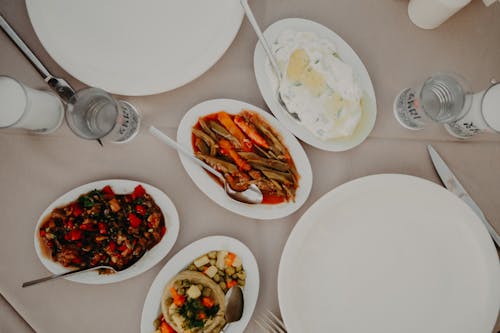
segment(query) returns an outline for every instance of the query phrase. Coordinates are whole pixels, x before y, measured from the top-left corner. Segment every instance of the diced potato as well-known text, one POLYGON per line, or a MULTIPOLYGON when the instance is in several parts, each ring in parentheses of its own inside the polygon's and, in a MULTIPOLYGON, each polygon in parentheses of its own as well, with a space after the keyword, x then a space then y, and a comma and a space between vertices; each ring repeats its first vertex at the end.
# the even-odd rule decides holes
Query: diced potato
POLYGON ((199 258, 194 261, 194 265, 199 268, 209 263, 209 259, 207 255, 205 255, 199 258))
POLYGON ((242 262, 239 256, 236 256, 232 264, 233 267, 238 268, 236 267, 240 267, 242 266, 242 262))
POLYGON ((221 270, 223 270, 225 267, 225 257, 227 256, 228 252, 226 251, 220 251, 217 253, 217 257, 216 266, 221 270))
POLYGON ((212 251, 208 253, 208 257, 211 259, 216 259, 217 255, 217 252, 216 251, 212 251))
POLYGON ((217 274, 218 270, 215 266, 214 267, 213 265, 209 267, 205 270, 205 274, 211 278, 212 278, 217 274))
POLYGON ((201 294, 201 290, 196 285, 192 285, 186 292, 187 296, 193 299, 197 299, 201 294))
POLYGON ((246 286, 245 285, 245 280, 238 279, 238 285, 242 287, 246 286))

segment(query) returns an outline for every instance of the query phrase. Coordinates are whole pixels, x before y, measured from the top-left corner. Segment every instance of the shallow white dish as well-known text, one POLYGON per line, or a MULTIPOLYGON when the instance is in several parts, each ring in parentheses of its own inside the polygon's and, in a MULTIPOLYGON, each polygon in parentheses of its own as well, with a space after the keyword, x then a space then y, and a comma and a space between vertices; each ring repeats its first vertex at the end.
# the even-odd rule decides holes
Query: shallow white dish
POLYGON ((247 246, 236 239, 224 236, 210 236, 194 242, 187 246, 170 259, 158 274, 154 280, 149 290, 144 303, 141 319, 141 333, 150 333, 154 331, 153 322, 158 318, 161 313, 161 298, 165 285, 176 275, 187 267, 193 260, 206 253, 215 250, 226 250, 234 253, 242 259, 243 267, 247 275, 245 287, 243 287, 244 303, 244 309, 242 317, 239 321, 230 324, 224 332, 229 333, 243 332, 252 316, 258 298, 259 288, 259 273, 257 263, 254 256, 247 246))
POLYGON ((177 142, 193 153, 191 137, 192 137, 192 128, 198 121, 200 117, 223 110, 230 114, 236 114, 245 109, 256 112, 274 128, 276 132, 280 134, 294 161, 300 177, 296 195, 295 202, 291 202, 276 204, 262 204, 252 205, 235 201, 229 198, 222 187, 215 181, 199 166, 190 159, 179 153, 182 164, 193 181, 203 193, 219 205, 235 213, 248 217, 258 219, 276 219, 290 215, 302 206, 309 195, 312 185, 312 172, 308 158, 299 142, 270 114, 259 108, 250 104, 235 100, 227 99, 217 99, 203 102, 190 109, 182 119, 177 132, 177 142))
POLYGON ((367 138, 374 126, 376 118, 376 99, 374 89, 370 77, 366 68, 354 50, 339 36, 331 30, 320 24, 309 20, 297 18, 288 18, 276 22, 269 26, 263 33, 269 44, 273 43, 284 30, 291 30, 297 32, 311 32, 334 43, 337 47, 340 58, 352 67, 364 94, 363 100, 364 104, 362 119, 355 132, 351 137, 324 141, 318 138, 298 122, 282 107, 277 98, 277 94, 273 89, 265 69, 267 59, 267 55, 258 41, 254 53, 254 69, 257 82, 260 91, 267 105, 279 121, 298 138, 316 148, 328 151, 344 151, 353 148, 361 143, 367 138))
POLYGON ((176 208, 171 200, 165 193, 153 186, 140 182, 130 180, 114 179, 110 179, 89 183, 78 187, 66 193, 51 203, 41 215, 36 225, 34 239, 35 250, 42 264, 51 272, 55 274, 66 272, 70 270, 55 262, 41 252, 41 246, 38 234, 39 228, 45 217, 49 215, 53 209, 67 204, 75 200, 81 195, 95 189, 101 189, 108 184, 116 194, 132 193, 135 187, 140 184, 149 193, 161 210, 164 216, 167 231, 159 243, 145 253, 141 259, 125 270, 113 274, 105 275, 101 275, 96 271, 81 273, 67 277, 65 279, 76 282, 88 284, 104 284, 122 281, 140 274, 151 268, 167 255, 170 250, 173 246, 177 238, 179 230, 179 218, 176 208))
POLYGON ((442 187, 423 179, 411 176, 386 174, 370 176, 354 180, 338 187, 326 194, 310 207, 295 226, 284 248, 278 273, 278 293, 281 312, 289 332, 329 332, 440 333, 444 332, 465 333, 490 333, 495 325, 500 303, 500 267, 496 250, 482 222, 466 204, 442 187))
POLYGON ((210 1, 196 0, 152 0, 147 2, 132 0, 93 0, 77 1, 55 0, 26 0, 27 10, 34 29, 43 46, 56 62, 70 74, 88 85, 98 87, 113 93, 125 95, 149 95, 174 89, 191 81, 205 72, 222 56, 237 34, 243 18, 243 11, 238 1, 228 0, 218 0, 216 4, 210 1))

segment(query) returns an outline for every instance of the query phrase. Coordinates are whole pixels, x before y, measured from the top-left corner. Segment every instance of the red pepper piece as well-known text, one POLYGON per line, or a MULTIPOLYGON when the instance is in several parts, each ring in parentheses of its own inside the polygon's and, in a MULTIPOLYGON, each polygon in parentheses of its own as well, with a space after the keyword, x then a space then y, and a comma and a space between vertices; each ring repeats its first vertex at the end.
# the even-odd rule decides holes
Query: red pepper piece
POLYGON ((107 233, 107 229, 105 224, 101 222, 99 222, 98 225, 99 233, 101 234, 105 234, 107 233))
POLYGON ((45 237, 46 233, 46 231, 42 229, 41 229, 39 233, 41 238, 45 237))
POLYGON ((135 209, 137 213, 141 215, 145 215, 146 213, 146 208, 144 206, 140 205, 136 205, 135 209))
POLYGON ((80 216, 83 212, 82 208, 76 203, 73 203, 72 206, 72 216, 76 217, 80 216))
POLYGON ((110 252, 115 252, 116 248, 116 243, 114 241, 110 241, 108 245, 108 248, 110 252))
POLYGON ((134 199, 139 198, 144 196, 146 192, 142 185, 137 185, 134 190, 132 194, 132 198, 134 199))
POLYGON ((165 226, 161 226, 160 231, 160 235, 163 236, 166 232, 166 227, 165 226))
POLYGON ((82 231, 80 230, 70 230, 64 237, 65 239, 69 241, 75 241, 81 239, 82 235, 82 231))
POLYGON ((202 299, 202 303, 206 308, 210 308, 214 306, 214 301, 208 297, 203 297, 202 299))
POLYGON ((81 230, 90 231, 94 231, 96 229, 94 224, 92 223, 84 223, 86 224, 82 224, 80 227, 81 230))
POLYGON ((101 190, 103 194, 108 195, 114 195, 114 193, 110 186, 108 185, 107 185, 101 190))
POLYGON ((123 244, 118 248, 119 252, 123 252, 123 251, 127 250, 127 246, 124 244, 123 244))
POLYGON ((135 214, 131 213, 129 213, 128 216, 129 221, 131 226, 134 228, 138 228, 142 222, 140 218, 138 218, 135 214))

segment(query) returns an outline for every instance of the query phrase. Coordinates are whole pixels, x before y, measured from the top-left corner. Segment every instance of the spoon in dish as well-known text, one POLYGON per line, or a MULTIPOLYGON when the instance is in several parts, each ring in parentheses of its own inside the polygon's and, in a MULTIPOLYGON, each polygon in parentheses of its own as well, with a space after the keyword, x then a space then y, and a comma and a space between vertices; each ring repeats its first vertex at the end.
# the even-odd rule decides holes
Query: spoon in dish
POLYGON ((117 272, 113 267, 109 266, 96 266, 94 267, 86 268, 82 268, 63 273, 55 274, 42 278, 26 282, 25 281, 22 285, 23 288, 44 282, 55 279, 68 276, 79 273, 91 271, 96 270, 109 270, 113 272, 117 272))
POLYGON ((225 330, 229 324, 240 320, 243 314, 244 302, 242 290, 239 286, 234 286, 229 289, 225 296, 226 308, 225 317, 226 323, 221 332, 225 330))
POLYGON ((260 28, 250 7, 249 8, 248 0, 240 0, 240 3, 253 29, 257 35, 260 42, 263 48, 266 53, 272 67, 278 79, 278 86, 277 93, 278 101, 285 110, 294 118, 299 121, 300 121, 298 114, 289 110, 282 96, 280 87, 284 76, 279 66, 275 56, 272 51, 260 28))
POLYGON ((148 131, 154 136, 174 149, 175 149, 191 159, 197 164, 220 179, 220 180, 224 185, 224 189, 228 196, 233 199, 240 202, 250 204, 257 204, 262 203, 263 195, 259 188, 255 184, 251 184, 246 190, 240 192, 232 189, 222 174, 196 157, 175 141, 153 126, 151 126, 148 131))

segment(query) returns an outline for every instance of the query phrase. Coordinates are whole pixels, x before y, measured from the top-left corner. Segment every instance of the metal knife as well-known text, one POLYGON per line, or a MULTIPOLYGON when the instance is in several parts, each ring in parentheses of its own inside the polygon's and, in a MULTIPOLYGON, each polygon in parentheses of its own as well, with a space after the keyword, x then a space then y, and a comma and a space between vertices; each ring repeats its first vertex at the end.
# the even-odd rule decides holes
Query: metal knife
POLYGON ((479 217, 481 219, 492 238, 498 247, 500 247, 500 237, 496 231, 488 221, 480 208, 473 200, 460 183, 456 177, 437 152, 430 144, 427 148, 434 166, 442 182, 446 188, 465 202, 479 217))

